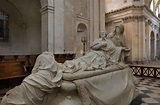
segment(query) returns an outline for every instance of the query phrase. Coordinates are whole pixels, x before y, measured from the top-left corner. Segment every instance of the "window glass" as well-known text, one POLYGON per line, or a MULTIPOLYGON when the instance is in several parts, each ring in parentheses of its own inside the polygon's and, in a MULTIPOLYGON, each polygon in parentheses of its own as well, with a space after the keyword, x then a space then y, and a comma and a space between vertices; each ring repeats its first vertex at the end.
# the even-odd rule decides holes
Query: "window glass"
POLYGON ((8 24, 8 16, 4 11, 0 11, 0 42, 7 42, 9 37, 9 33, 8 24))

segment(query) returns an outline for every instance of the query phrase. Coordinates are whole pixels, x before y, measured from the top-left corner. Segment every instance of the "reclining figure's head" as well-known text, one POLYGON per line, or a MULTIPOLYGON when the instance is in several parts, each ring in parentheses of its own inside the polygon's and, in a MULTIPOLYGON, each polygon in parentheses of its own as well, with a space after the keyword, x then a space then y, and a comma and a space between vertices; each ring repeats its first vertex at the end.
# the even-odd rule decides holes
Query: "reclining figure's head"
POLYGON ((102 31, 100 35, 101 38, 105 38, 107 35, 105 31, 102 31))

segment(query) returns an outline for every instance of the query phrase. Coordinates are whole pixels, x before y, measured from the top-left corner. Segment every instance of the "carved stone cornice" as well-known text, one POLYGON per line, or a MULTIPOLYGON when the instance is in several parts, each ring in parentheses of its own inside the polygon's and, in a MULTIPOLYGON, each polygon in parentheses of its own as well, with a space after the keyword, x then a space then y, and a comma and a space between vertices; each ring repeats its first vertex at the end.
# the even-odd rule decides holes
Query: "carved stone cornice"
POLYGON ((122 23, 135 22, 144 22, 154 29, 157 30, 159 30, 159 25, 160 19, 145 5, 143 6, 131 6, 125 7, 121 9, 109 12, 110 13, 106 13, 106 23, 108 24, 113 22, 117 20, 121 20, 124 22, 122 23), (138 9, 135 9, 136 8, 138 9))
POLYGON ((106 15, 109 14, 115 13, 125 10, 132 8, 144 8, 146 6, 144 5, 140 6, 130 5, 131 6, 124 7, 110 12, 106 13, 106 15))
POLYGON ((143 15, 132 15, 134 16, 129 16, 122 18, 123 22, 125 23, 135 21, 142 21, 146 20, 146 17, 143 15))
POLYGON ((114 14, 118 14, 123 11, 130 10, 137 10, 135 9, 147 10, 149 14, 150 14, 156 19, 159 21, 160 21, 160 19, 156 16, 152 10, 150 10, 150 8, 146 5, 137 6, 133 5, 129 5, 131 6, 124 7, 116 10, 114 10, 105 14, 107 16, 113 15, 114 14))
MULTIPOLYGON (((157 30, 159 30, 159 26, 158 26, 155 24, 144 15, 133 15, 131 16, 127 16, 120 19, 124 22, 122 23, 135 22, 144 22, 154 29, 157 30)), ((108 21, 107 24, 111 24, 114 20, 110 20, 112 21, 108 21)))
POLYGON ((146 20, 146 24, 147 22, 149 26, 158 31, 159 31, 159 27, 156 25, 150 20, 146 20))
POLYGON ((43 7, 40 9, 40 11, 43 15, 44 14, 48 12, 54 12, 54 7, 52 6, 47 5, 43 7))
POLYGON ((88 18, 77 14, 76 16, 78 16, 76 17, 87 21, 91 20, 88 18))

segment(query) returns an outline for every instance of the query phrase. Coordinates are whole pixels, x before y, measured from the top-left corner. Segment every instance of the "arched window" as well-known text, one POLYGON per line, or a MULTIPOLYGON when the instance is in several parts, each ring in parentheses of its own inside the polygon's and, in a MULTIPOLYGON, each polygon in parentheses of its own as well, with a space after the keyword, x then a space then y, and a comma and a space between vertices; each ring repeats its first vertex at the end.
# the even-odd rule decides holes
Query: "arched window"
POLYGON ((153 5, 154 7, 154 1, 152 0, 150 4, 150 8, 153 12, 154 8, 153 5))
POLYGON ((158 18, 159 11, 158 7, 156 10, 156 15, 158 18))
POLYGON ((158 6, 158 16, 160 19, 160 3, 158 6))
POLYGON ((7 42, 9 38, 9 34, 8 23, 8 17, 9 17, 4 11, 0 10, 0 42, 7 42))
POLYGON ((154 32, 152 30, 150 37, 150 48, 151 46, 150 52, 150 56, 152 61, 156 60, 155 59, 155 46, 154 42, 155 44, 155 39, 154 32))

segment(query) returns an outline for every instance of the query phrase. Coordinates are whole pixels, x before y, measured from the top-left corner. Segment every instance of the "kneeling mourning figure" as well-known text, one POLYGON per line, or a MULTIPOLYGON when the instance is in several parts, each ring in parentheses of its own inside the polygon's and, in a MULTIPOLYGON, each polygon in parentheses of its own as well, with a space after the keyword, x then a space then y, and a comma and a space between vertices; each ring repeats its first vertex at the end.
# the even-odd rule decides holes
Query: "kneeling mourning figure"
POLYGON ((10 90, 6 94, 3 98, 1 105, 129 105, 133 99, 137 98, 138 92, 136 88, 137 82, 135 78, 132 74, 131 69, 128 65, 123 63, 122 57, 124 57, 126 53, 121 53, 128 51, 126 47, 120 46, 116 46, 112 40, 102 31, 101 37, 93 42, 91 47, 91 51, 85 55, 79 58, 73 60, 69 60, 64 63, 57 63, 54 58, 53 54, 47 51, 38 56, 35 64, 31 74, 25 78, 21 84, 10 90))

